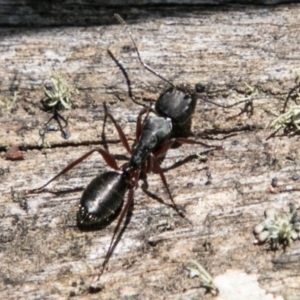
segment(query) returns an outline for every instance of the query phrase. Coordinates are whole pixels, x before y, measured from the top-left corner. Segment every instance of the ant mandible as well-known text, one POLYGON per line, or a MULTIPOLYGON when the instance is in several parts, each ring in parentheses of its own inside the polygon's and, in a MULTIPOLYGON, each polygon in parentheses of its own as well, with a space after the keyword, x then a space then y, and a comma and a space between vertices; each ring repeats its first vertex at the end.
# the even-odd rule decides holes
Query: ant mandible
MULTIPOLYGON (((171 88, 162 93, 158 100, 156 101, 155 110, 148 108, 143 108, 139 114, 137 119, 136 130, 136 143, 135 148, 131 149, 124 133, 120 126, 108 111, 104 103, 105 117, 105 121, 107 116, 113 123, 116 128, 122 144, 126 150, 131 155, 129 161, 119 167, 114 157, 107 151, 99 147, 91 150, 71 163, 55 176, 42 186, 38 188, 26 191, 25 194, 39 193, 49 184, 60 176, 66 173, 91 155, 95 152, 99 153, 105 161, 114 171, 104 172, 93 179, 87 186, 82 195, 77 216, 78 227, 83 230, 100 227, 104 223, 115 215, 117 211, 121 210, 118 221, 113 233, 108 250, 103 261, 101 270, 98 276, 98 280, 103 272, 116 245, 117 238, 121 224, 133 201, 134 193, 137 188, 139 180, 143 174, 147 174, 153 170, 158 173, 165 187, 172 202, 172 206, 181 217, 185 217, 178 209, 174 201, 158 159, 164 156, 170 148, 175 142, 182 144, 197 144, 214 149, 222 149, 222 147, 208 145, 204 143, 194 140, 185 138, 171 138, 174 124, 180 125, 188 122, 191 118, 196 105, 196 99, 195 94, 187 93, 183 88, 178 88, 160 75, 143 62, 135 42, 130 32, 128 32, 137 53, 139 61, 149 71, 170 84, 171 88), (153 112, 158 116, 152 117, 148 116, 149 112, 153 112), (128 190, 127 202, 123 205, 125 195, 128 190), (142 115, 147 114, 143 123, 142 121, 142 115)), ((114 15, 122 24, 126 25, 124 21, 119 15, 114 15)))

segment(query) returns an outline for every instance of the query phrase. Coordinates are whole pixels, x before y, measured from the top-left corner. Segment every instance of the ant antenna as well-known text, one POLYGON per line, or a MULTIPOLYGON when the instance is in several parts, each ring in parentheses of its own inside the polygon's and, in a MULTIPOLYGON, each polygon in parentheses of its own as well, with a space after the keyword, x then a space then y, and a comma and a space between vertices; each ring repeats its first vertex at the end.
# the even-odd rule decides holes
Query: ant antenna
POLYGON ((126 23, 123 19, 119 14, 114 14, 114 16, 120 23, 120 24, 124 25, 125 28, 134 46, 136 53, 137 51, 138 58, 140 62, 143 66, 146 69, 150 72, 158 77, 169 84, 174 88, 175 88, 175 85, 170 81, 165 78, 153 69, 143 61, 140 55, 138 48, 128 27, 126 23))
POLYGON ((205 97, 201 98, 201 99, 216 106, 223 108, 230 108, 242 103, 246 103, 246 105, 252 103, 253 100, 256 100, 249 97, 248 97, 239 101, 234 103, 235 104, 227 105, 221 104, 211 100, 209 98, 205 97))

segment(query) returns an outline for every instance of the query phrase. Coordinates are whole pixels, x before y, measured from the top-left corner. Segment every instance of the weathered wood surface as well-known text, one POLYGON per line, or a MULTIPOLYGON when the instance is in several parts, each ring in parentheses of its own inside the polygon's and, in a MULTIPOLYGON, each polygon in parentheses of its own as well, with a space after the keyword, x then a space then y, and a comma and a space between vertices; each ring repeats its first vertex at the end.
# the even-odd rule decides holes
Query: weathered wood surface
MULTIPOLYGON (((93 295, 88 293, 90 285, 101 264, 116 222, 100 232, 80 232, 76 227, 76 211, 81 192, 76 190, 85 187, 95 175, 108 169, 100 155, 94 154, 66 176, 52 184, 49 189, 57 191, 69 190, 70 193, 55 195, 47 192, 27 197, 28 211, 11 198, 10 189, 17 191, 40 186, 70 162, 100 143, 103 121, 103 102, 106 101, 111 112, 129 137, 133 140, 135 127, 134 119, 141 108, 128 97, 128 86, 119 68, 107 53, 108 47, 128 73, 133 94, 140 102, 156 99, 165 86, 161 81, 141 68, 132 49, 129 38, 117 23, 106 26, 35 29, 1 28, 0 95, 2 103, 9 104, 13 91, 17 91, 17 100, 12 112, 1 108, 0 148, 3 152, 7 146, 18 144, 24 149, 25 161, 6 161, 2 152, 0 186, 1 194, 0 211, 1 299, 33 298, 62 299, 74 294, 80 299, 209 299, 197 278, 189 279, 185 264, 193 258, 206 267, 219 284, 221 299, 299 299, 299 241, 294 242, 285 251, 269 252, 266 246, 253 245, 252 227, 262 221, 264 210, 270 206, 286 212, 290 202, 299 203, 298 181, 292 181, 292 175, 299 173, 298 137, 277 136, 266 141, 270 132, 266 126, 279 112, 290 89, 294 87, 295 71, 299 66, 299 35, 300 7, 295 5, 272 8, 232 8, 222 11, 194 7, 192 11, 173 8, 171 16, 158 9, 145 17, 136 18, 138 10, 127 17, 143 57, 152 67, 177 84, 203 82, 209 87, 208 97, 228 105, 245 96, 249 86, 258 88, 259 96, 254 103, 254 115, 240 114, 243 105, 230 109, 222 109, 199 100, 193 119, 192 131, 197 138, 206 137, 208 143, 225 146, 225 150, 209 152, 206 162, 195 159, 181 166, 164 172, 177 205, 183 209, 189 222, 177 216, 172 209, 156 201, 138 189, 135 194, 135 204, 130 222, 109 263, 109 268, 101 278, 102 291, 93 295), (59 132, 48 133, 45 140, 52 148, 38 148, 39 131, 50 115, 40 110, 40 101, 43 97, 42 87, 51 72, 59 72, 81 92, 74 100, 77 107, 62 114, 69 117, 70 140, 63 140, 59 132), (268 188, 273 177, 278 177, 278 192, 271 194, 268 188), (226 288, 233 286, 240 296, 226 295, 226 288), (206 169, 212 174, 212 184, 207 185, 206 169)), ((169 151, 162 165, 166 169, 174 163, 204 150, 199 146, 187 145, 169 151)), ((108 121, 106 135, 111 154, 126 155, 113 126, 108 121)), ((148 177, 149 191, 169 203, 168 197, 158 176, 151 173, 148 177)))

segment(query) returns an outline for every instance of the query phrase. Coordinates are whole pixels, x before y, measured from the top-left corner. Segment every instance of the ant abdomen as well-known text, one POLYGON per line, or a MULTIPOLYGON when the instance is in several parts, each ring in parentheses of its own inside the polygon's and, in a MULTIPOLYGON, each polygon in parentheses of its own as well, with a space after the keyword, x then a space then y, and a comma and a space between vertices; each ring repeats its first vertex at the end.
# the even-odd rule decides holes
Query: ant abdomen
POLYGON ((77 215, 77 219, 78 227, 83 230, 88 229, 93 229, 104 226, 111 222, 119 213, 123 205, 125 194, 128 188, 126 175, 122 173, 113 171, 109 171, 99 175, 91 181, 84 191, 81 198, 79 208, 77 215))

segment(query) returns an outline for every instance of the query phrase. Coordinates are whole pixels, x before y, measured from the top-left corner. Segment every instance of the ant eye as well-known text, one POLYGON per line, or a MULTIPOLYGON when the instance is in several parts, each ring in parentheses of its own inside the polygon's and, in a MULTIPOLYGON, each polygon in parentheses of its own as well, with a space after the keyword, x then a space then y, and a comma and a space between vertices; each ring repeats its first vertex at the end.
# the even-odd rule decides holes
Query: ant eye
POLYGON ((195 86, 195 90, 197 93, 201 93, 205 91, 205 86, 203 84, 199 83, 198 82, 195 86))

